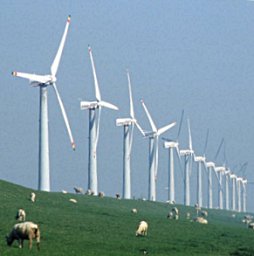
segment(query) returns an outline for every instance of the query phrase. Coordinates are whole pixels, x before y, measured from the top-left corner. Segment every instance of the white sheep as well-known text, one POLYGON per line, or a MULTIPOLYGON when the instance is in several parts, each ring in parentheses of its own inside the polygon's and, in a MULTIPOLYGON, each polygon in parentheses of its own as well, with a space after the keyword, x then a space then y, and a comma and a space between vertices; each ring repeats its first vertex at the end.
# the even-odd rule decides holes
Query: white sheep
POLYGON ((31 250, 32 246, 32 240, 35 238, 37 242, 37 248, 39 251, 40 247, 40 233, 39 226, 36 224, 32 222, 23 222, 15 225, 9 235, 9 236, 6 237, 7 245, 11 246, 14 240, 18 240, 20 249, 21 248, 23 248, 23 241, 25 240, 29 240, 29 247, 31 250))
POLYGON ((201 216, 203 217, 207 217, 208 216, 208 212, 204 210, 203 209, 200 213, 201 216))
POLYGON ((136 232, 136 236, 146 236, 147 234, 148 229, 148 225, 146 221, 141 221, 139 224, 138 228, 136 232))
POLYGON ((253 229, 254 229, 254 223, 253 222, 248 224, 248 228, 253 229))
POLYGON ((137 209, 135 208, 134 207, 131 211, 131 213, 137 214, 135 213, 137 213, 137 209))
POLYGON ((30 200, 33 202, 35 202, 36 196, 37 195, 33 192, 31 192, 30 196, 30 200))
POLYGON ((74 191, 78 194, 83 194, 84 193, 82 188, 80 187, 74 187, 74 191))
POLYGON ((77 200, 72 198, 68 200, 73 203, 77 203, 77 200))
POLYGON ((105 196, 104 192, 99 192, 98 195, 101 199, 102 198, 105 196))
POLYGON ((208 222, 205 218, 201 217, 197 217, 192 220, 195 222, 197 222, 203 224, 208 224, 208 222))
POLYGON ((17 212, 16 216, 16 220, 21 221, 25 221, 26 217, 26 213, 24 209, 20 208, 17 212))

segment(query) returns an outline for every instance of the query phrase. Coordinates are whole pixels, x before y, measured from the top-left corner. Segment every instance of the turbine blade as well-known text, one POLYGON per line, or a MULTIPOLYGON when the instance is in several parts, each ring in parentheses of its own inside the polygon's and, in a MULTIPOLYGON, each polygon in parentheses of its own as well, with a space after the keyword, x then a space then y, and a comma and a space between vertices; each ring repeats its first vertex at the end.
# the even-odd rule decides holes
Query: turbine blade
POLYGON ((103 101, 99 101, 98 104, 100 106, 115 110, 118 110, 118 107, 108 102, 103 101))
POLYGON ((95 66, 92 53, 92 49, 89 45, 88 48, 91 63, 92 67, 93 76, 94 80, 95 92, 95 94, 97 101, 101 101, 101 96, 98 83, 95 67, 95 66))
POLYGON ((180 151, 178 145, 176 147, 177 156, 180 168, 180 170, 183 182, 184 182, 184 173, 183 169, 180 155, 180 151))
POLYGON ((130 117, 133 119, 135 119, 134 109, 133 104, 132 93, 131 84, 129 71, 127 71, 128 85, 129 90, 130 106, 130 117))
POLYGON ((158 130, 157 135, 159 136, 168 130, 176 125, 176 122, 174 122, 170 124, 163 127, 159 129, 158 130))
POLYGON ((205 156, 208 143, 209 132, 209 128, 208 127, 207 131, 205 144, 203 156, 205 156))
POLYGON ((180 133, 182 125, 184 114, 184 110, 182 110, 181 117, 180 121, 179 126, 178 132, 176 140, 178 140, 180 133))
POLYGON ((51 66, 51 74, 52 76, 56 76, 56 75, 60 61, 62 54, 64 46, 66 39, 69 26, 71 18, 70 14, 67 19, 67 20, 64 32, 58 49, 57 53, 53 62, 51 66))
POLYGON ((190 121, 191 120, 187 119, 188 127, 189 141, 189 149, 192 150, 192 139, 191 134, 190 121))
POLYGON ((64 106, 59 93, 57 87, 55 83, 53 83, 53 87, 55 91, 58 101, 63 117, 67 130, 73 150, 75 150, 75 144, 72 134, 71 130, 67 116, 64 106))
POLYGON ((146 106, 143 100, 141 100, 142 105, 144 109, 149 121, 152 128, 153 133, 154 132, 157 132, 157 129, 154 123, 148 110, 146 107, 146 106))
POLYGON ((13 76, 20 77, 26 79, 27 79, 31 82, 30 83, 36 82, 37 83, 41 83, 43 84, 49 81, 49 77, 47 76, 32 74, 19 72, 13 71, 12 74, 13 76))
POLYGON ((216 160, 220 152, 222 146, 224 142, 224 138, 223 137, 219 146, 214 159, 216 160))
POLYGON ((136 120, 135 124, 140 132, 141 132, 142 135, 145 136, 145 133, 137 121, 136 120))

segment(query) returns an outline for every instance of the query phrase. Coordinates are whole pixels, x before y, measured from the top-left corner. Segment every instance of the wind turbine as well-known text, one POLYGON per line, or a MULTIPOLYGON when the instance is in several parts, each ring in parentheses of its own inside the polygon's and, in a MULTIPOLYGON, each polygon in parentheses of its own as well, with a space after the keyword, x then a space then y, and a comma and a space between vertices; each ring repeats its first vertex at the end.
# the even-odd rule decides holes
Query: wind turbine
POLYGON ((184 174, 184 205, 190 206, 190 177, 192 165, 192 159, 194 152, 192 148, 192 140, 191 136, 190 123, 189 119, 187 119, 188 128, 189 142, 189 146, 187 149, 181 150, 180 151, 180 156, 183 156, 184 158, 185 165, 184 174))
POLYGON ((51 73, 48 75, 40 75, 18 72, 14 71, 11 75, 19 77, 29 80, 32 86, 40 88, 40 99, 39 122, 39 170, 38 189, 45 191, 50 191, 50 175, 49 152, 48 124, 48 114, 47 91, 47 87, 52 86, 56 94, 58 101, 63 117, 67 130, 71 143, 73 150, 75 150, 75 145, 69 123, 64 106, 57 88, 56 83, 56 76, 65 43, 70 22, 70 15, 68 17, 63 35, 56 55, 50 69, 51 69, 51 73))
POLYGON ((135 118, 133 103, 131 85, 130 76, 128 71, 127 70, 128 86, 129 90, 130 112, 130 117, 126 118, 120 118, 116 119, 116 126, 123 126, 124 130, 124 135, 123 156, 123 198, 127 199, 131 199, 131 175, 130 158, 132 146, 134 125, 136 125, 141 132, 143 133, 143 132, 136 119, 135 118))
POLYGON ((114 105, 101 99, 101 96, 94 63, 91 46, 88 46, 88 50, 90 58, 92 69, 94 81, 95 93, 95 101, 81 101, 80 106, 81 110, 88 109, 89 111, 89 150, 88 173, 88 189, 91 190, 94 195, 98 195, 98 191, 97 168, 97 147, 99 135, 100 115, 102 106, 109 109, 118 110, 118 108, 114 105))
POLYGON ((242 200, 243 202, 242 207, 242 211, 245 212, 246 212, 246 208, 247 194, 246 187, 247 183, 247 179, 243 179, 242 182, 243 189, 243 193, 242 197, 243 196, 242 200))
POLYGON ((158 160, 158 137, 165 132, 177 124, 174 122, 163 127, 159 129, 157 129, 145 104, 143 100, 141 100, 142 105, 144 109, 150 123, 152 130, 148 132, 144 132, 144 136, 149 138, 149 189, 148 196, 149 200, 154 201, 156 201, 156 182, 157 178, 158 160))
POLYGON ((207 146, 208 138, 209 134, 209 130, 207 130, 207 132, 205 144, 203 156, 198 156, 194 155, 194 160, 197 164, 197 203, 199 207, 202 207, 203 205, 202 188, 202 166, 203 164, 206 169, 206 162, 205 154, 207 146))
POLYGON ((231 180, 232 178, 232 211, 235 211, 236 209, 236 182, 237 176, 235 174, 231 173, 229 177, 230 177, 231 180))
POLYGON ((207 162, 206 161, 206 166, 208 174, 208 195, 207 193, 208 197, 208 208, 212 209, 213 207, 213 189, 212 184, 213 186, 212 181, 212 174, 213 170, 215 173, 215 163, 211 161, 207 162))
POLYGON ((174 168, 174 150, 176 150, 176 153, 179 160, 180 166, 181 169, 181 162, 179 148, 179 144, 178 140, 180 133, 182 123, 184 112, 183 110, 182 112, 179 127, 177 136, 175 140, 171 140, 163 138, 165 140, 164 144, 164 148, 169 149, 169 165, 168 184, 168 200, 171 202, 175 202, 175 187, 174 168))
POLYGON ((243 180, 243 179, 242 177, 238 177, 236 178, 237 192, 238 202, 237 207, 237 211, 240 212, 241 212, 242 208, 242 202, 241 198, 242 200, 241 189, 241 184, 243 180))

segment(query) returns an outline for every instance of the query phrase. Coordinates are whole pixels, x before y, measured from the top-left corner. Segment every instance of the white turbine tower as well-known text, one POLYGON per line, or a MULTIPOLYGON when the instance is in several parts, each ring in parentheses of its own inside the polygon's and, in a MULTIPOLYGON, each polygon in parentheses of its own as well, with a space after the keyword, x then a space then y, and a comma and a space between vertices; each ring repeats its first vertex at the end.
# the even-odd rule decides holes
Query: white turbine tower
POLYGON ((182 111, 179 127, 177 136, 175 140, 171 140, 164 138, 163 139, 165 140, 164 144, 164 148, 169 149, 169 165, 168 184, 168 201, 173 202, 175 202, 175 180, 174 175, 175 177, 174 166, 174 150, 175 150, 180 164, 180 168, 182 171, 181 166, 181 162, 179 148, 179 144, 178 140, 180 133, 183 117, 184 111, 182 111))
POLYGON ((223 209, 223 196, 222 183, 223 175, 225 172, 226 168, 223 166, 216 166, 215 168, 216 174, 218 178, 219 183, 218 190, 218 203, 219 209, 223 209))
POLYGON ((100 115, 102 106, 109 109, 118 110, 116 106, 110 103, 101 100, 101 96, 98 82, 96 74, 95 66, 92 53, 92 50, 90 46, 88 46, 88 50, 90 58, 92 69, 94 81, 95 93, 96 100, 92 101, 81 101, 80 106, 81 110, 88 109, 89 111, 89 150, 88 173, 88 190, 91 190, 94 195, 98 195, 98 190, 97 169, 97 147, 99 135, 100 115))
POLYGON ((213 207, 213 187, 212 176, 213 170, 215 173, 215 163, 210 161, 211 162, 206 162, 206 166, 208 174, 208 194, 207 192, 208 200, 207 198, 208 204, 208 208, 212 209, 213 207))
POLYGON ((56 84, 56 76, 65 43, 70 22, 70 15, 68 17, 63 35, 56 55, 50 69, 51 69, 51 73, 48 75, 40 75, 18 72, 14 71, 11 75, 27 79, 29 80, 32 86, 38 86, 40 89, 40 94, 39 127, 39 180, 38 189, 45 191, 50 191, 50 168, 49 159, 48 124, 48 114, 47 91, 47 87, 51 85, 53 87, 57 97, 58 101, 64 120, 71 143, 73 150, 75 150, 75 145, 69 123, 64 106, 58 91, 56 84))
POLYGON ((231 208, 233 212, 234 211, 236 210, 236 182, 237 176, 235 174, 231 174, 230 177, 231 180, 232 178, 232 204, 231 208))
POLYGON ((247 201, 247 191, 246 187, 247 183, 247 179, 243 179, 242 182, 243 189, 243 193, 242 197, 243 195, 242 202, 243 202, 242 205, 242 211, 245 212, 247 211, 246 203, 247 201))
POLYGON ((206 171, 206 162, 205 154, 207 146, 209 131, 208 129, 207 133, 204 150, 203 156, 198 156, 194 155, 194 160, 197 164, 197 203, 199 207, 203 207, 203 199, 202 182, 202 166, 204 166, 206 171))
POLYGON ((156 201, 156 182, 157 178, 158 160, 158 137, 165 132, 174 126, 175 126, 176 122, 174 122, 163 127, 159 129, 157 129, 145 104, 143 100, 141 100, 142 105, 144 109, 150 123, 152 130, 153 131, 145 132, 145 137, 149 137, 149 187, 148 196, 149 200, 154 201, 156 201))
POLYGON ((225 209, 228 210, 230 209, 229 204, 229 181, 231 173, 231 172, 229 168, 226 168, 225 173, 225 209))
POLYGON ((132 147, 133 135, 134 126, 135 124, 142 133, 144 133, 143 132, 136 119, 135 118, 132 94, 130 76, 128 71, 127 70, 128 86, 129 90, 130 112, 130 117, 126 118, 120 118, 116 119, 116 126, 123 126, 124 130, 124 135, 123 156, 123 198, 127 199, 131 199, 131 174, 130 159, 132 147))
POLYGON ((183 156, 184 158, 185 165, 184 172, 184 205, 190 206, 190 179, 192 164, 192 158, 194 154, 194 152, 192 148, 192 140, 191 136, 190 123, 189 119, 187 119, 188 128, 189 142, 188 149, 180 150, 180 156, 183 156))
POLYGON ((238 198, 237 203, 238 201, 237 207, 237 211, 240 212, 242 211, 242 197, 241 184, 243 180, 243 178, 242 177, 238 177, 236 178, 237 192, 237 200, 238 198))

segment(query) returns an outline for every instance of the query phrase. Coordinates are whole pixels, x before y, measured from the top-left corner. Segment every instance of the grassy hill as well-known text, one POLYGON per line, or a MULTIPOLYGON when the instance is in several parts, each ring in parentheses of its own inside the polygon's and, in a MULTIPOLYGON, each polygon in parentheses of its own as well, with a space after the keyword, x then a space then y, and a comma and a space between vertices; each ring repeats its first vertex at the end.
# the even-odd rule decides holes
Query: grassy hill
POLYGON ((48 255, 52 256, 73 255, 89 255, 112 256, 143 255, 144 248, 151 255, 254 255, 254 231, 247 228, 241 221, 243 214, 236 214, 236 218, 232 218, 232 212, 215 210, 209 210, 208 225, 203 225, 191 222, 185 218, 187 210, 194 216, 196 211, 191 207, 177 206, 180 211, 180 217, 179 221, 166 219, 168 211, 173 207, 168 204, 137 200, 119 200, 106 197, 102 198, 90 196, 58 193, 36 192, 37 200, 34 204, 28 200, 32 190, 0 180, 0 256, 8 255, 12 256, 19 255, 48 255), (23 207, 27 214, 27 219, 39 223, 41 230, 41 251, 37 252, 35 244, 30 252, 27 240, 23 249, 19 249, 16 241, 11 247, 6 246, 5 237, 11 230, 12 226, 16 223, 15 216, 17 209, 23 207), (149 223, 148 237, 135 237, 135 231, 140 220, 145 220, 149 223), (68 201, 73 197, 78 201, 77 205, 68 201), (131 214, 132 208, 138 208, 138 214, 131 214))

